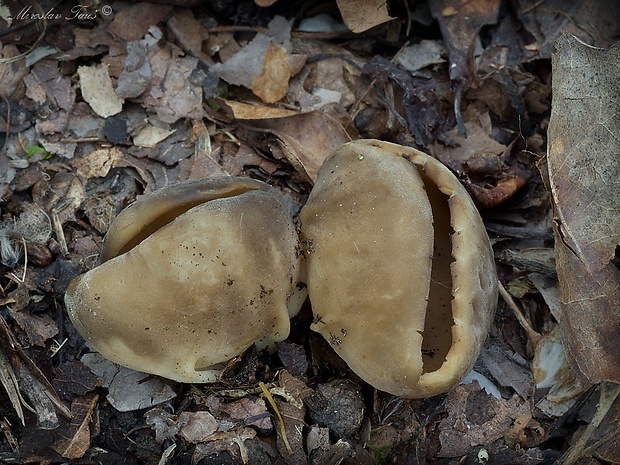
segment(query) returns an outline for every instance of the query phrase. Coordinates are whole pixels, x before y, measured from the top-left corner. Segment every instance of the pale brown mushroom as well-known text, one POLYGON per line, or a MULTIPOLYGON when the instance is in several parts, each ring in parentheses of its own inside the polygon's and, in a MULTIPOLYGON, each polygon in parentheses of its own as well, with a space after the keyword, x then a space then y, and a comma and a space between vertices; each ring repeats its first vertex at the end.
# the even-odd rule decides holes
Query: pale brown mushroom
POLYGON ((245 178, 209 178, 171 186, 141 198, 117 217, 107 233, 102 254, 103 263, 75 279, 68 288, 65 298, 68 313, 77 330, 93 348, 112 361, 128 367, 183 382, 212 382, 217 380, 224 364, 254 344, 260 349, 285 339, 289 333, 289 318, 297 313, 305 297, 305 290, 298 285, 301 271, 298 237, 288 211, 277 191, 265 183, 245 178))
POLYGON ((345 144, 327 159, 320 168, 317 181, 301 214, 301 235, 307 251, 306 280, 315 319, 311 329, 321 333, 355 373, 376 388, 402 397, 417 398, 440 394, 454 387, 473 367, 489 330, 497 303, 497 279, 491 245, 480 216, 468 193, 449 170, 433 158, 414 149, 375 140, 362 140, 345 144))

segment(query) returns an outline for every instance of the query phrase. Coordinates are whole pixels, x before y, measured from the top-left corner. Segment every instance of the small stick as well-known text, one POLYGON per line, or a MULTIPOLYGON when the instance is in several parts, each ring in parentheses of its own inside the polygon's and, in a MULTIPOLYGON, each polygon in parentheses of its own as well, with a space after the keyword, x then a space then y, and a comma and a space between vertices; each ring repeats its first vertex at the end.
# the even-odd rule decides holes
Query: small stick
POLYGON ((534 330, 528 320, 524 316, 520 309, 512 297, 505 288, 499 280, 499 293, 515 315, 520 324, 525 331, 533 347, 537 347, 536 346, 542 337, 538 332, 534 330))
POLYGON ((263 393, 267 399, 269 403, 273 409, 278 419, 280 425, 280 429, 282 436, 283 441, 289 454, 293 455, 293 451, 289 443, 287 438, 283 419, 275 402, 271 394, 264 383, 261 381, 259 385, 263 393))

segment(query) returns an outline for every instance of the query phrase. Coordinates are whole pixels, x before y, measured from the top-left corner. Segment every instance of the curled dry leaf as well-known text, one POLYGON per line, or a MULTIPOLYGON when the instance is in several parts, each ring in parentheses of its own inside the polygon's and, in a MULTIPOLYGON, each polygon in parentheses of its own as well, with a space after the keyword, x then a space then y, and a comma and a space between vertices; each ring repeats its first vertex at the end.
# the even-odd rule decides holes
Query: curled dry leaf
POLYGON ((620 270, 612 263, 620 242, 620 156, 620 116, 620 89, 618 85, 620 50, 618 46, 605 50, 590 47, 572 36, 564 35, 556 45, 557 52, 553 57, 553 103, 549 129, 549 144, 547 166, 548 184, 554 208, 554 229, 556 257, 561 296, 563 341, 569 361, 578 374, 591 383, 606 381, 620 382, 620 270))
POLYGON ((298 172, 306 176, 314 183, 319 168, 325 159, 335 150, 343 144, 351 140, 350 136, 338 120, 318 110, 306 113, 298 114, 282 118, 270 118, 254 121, 249 124, 252 128, 269 133, 275 136, 285 157, 298 172))
POLYGON ((297 115, 298 112, 281 108, 270 107, 259 105, 253 105, 231 100, 222 100, 231 110, 235 119, 238 120, 256 120, 276 118, 282 118, 297 115))

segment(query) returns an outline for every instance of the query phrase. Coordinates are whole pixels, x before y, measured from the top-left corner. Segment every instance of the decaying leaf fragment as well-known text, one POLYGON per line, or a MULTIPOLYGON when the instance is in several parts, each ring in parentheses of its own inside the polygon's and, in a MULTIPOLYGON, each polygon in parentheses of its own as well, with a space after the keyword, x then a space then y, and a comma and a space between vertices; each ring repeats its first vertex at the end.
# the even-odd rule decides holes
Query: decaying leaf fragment
POLYGON ((286 48, 274 44, 270 42, 264 59, 261 73, 252 80, 251 89, 264 103, 274 103, 278 101, 286 95, 288 91, 288 83, 291 76, 291 71, 288 62, 286 48))
POLYGON ((620 382, 620 271, 612 262, 620 244, 620 91, 618 79, 620 72, 620 47, 616 46, 606 50, 590 47, 572 36, 565 35, 558 40, 552 62, 554 71, 552 112, 549 126, 548 171, 548 182, 554 209, 554 227, 556 259, 561 295, 563 340, 570 363, 580 376, 592 384, 607 381, 620 382))
POLYGON ((463 84, 476 86, 474 55, 475 40, 482 26, 496 23, 498 18, 500 2, 496 0, 491 1, 479 0, 472 1, 460 0, 442 0, 429 3, 433 16, 437 19, 447 46, 449 50, 450 66, 450 79, 463 84))
POLYGON ((72 412, 74 416, 68 431, 55 443, 51 447, 63 457, 70 459, 78 459, 84 456, 90 446, 90 435, 91 431, 90 424, 92 420, 92 415, 99 397, 96 393, 91 393, 76 399, 72 404, 72 412))
POLYGON ((378 25, 394 19, 388 15, 387 2, 383 0, 368 0, 361 2, 354 0, 337 0, 338 7, 345 23, 352 32, 359 33, 378 25))
POLYGON ((24 420, 21 404, 36 414, 38 427, 42 429, 55 429, 59 423, 56 412, 57 410, 67 418, 72 418, 72 412, 65 406, 55 390, 40 370, 24 351, 14 337, 4 319, 0 316, 0 368, 2 372, 0 379, 9 396, 12 404, 23 424, 24 420), (22 393, 25 395, 32 407, 23 400, 22 393))
POLYGON ((94 65, 92 66, 82 66, 78 68, 78 72, 82 94, 83 98, 91 107, 96 114, 104 118, 117 114, 122 110, 123 101, 117 97, 113 89, 110 76, 106 67, 102 65, 94 65))
POLYGON ((292 50, 290 42, 291 23, 282 17, 276 16, 269 24, 269 28, 266 34, 258 33, 253 40, 224 63, 218 63, 211 67, 210 71, 228 83, 236 85, 241 85, 251 90, 266 103, 274 103, 284 97, 288 91, 289 80, 291 76, 291 69, 288 62, 289 55, 292 50))
POLYGON ((275 136, 283 154, 291 165, 300 173, 307 176, 313 183, 316 178, 319 168, 328 155, 343 144, 349 141, 350 137, 339 121, 327 114, 320 111, 314 111, 285 118, 269 119, 254 122, 253 127, 275 136))

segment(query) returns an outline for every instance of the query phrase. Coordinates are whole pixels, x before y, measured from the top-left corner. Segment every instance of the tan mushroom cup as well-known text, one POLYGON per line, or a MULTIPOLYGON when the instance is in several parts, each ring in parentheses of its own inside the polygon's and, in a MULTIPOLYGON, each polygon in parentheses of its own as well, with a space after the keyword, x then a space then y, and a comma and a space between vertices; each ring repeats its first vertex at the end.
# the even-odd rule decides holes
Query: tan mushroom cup
POLYGON ((254 344, 260 349, 285 339, 289 333, 289 318, 297 313, 305 297, 305 291, 298 286, 301 270, 298 237, 288 211, 277 191, 267 184, 247 178, 213 178, 171 186, 141 198, 117 217, 106 236, 102 253, 102 264, 74 280, 67 291, 65 301, 69 315, 78 332, 98 351, 107 358, 122 365, 182 382, 212 382, 217 380, 225 363, 254 344))
POLYGON ((301 232, 307 255, 307 285, 315 319, 311 328, 324 336, 355 373, 376 388, 400 396, 414 398, 436 395, 450 390, 472 369, 490 328, 497 301, 497 281, 492 249, 480 216, 469 195, 451 172, 435 159, 414 149, 375 140, 361 140, 346 144, 329 157, 320 168, 317 181, 301 213, 302 227, 301 232))

